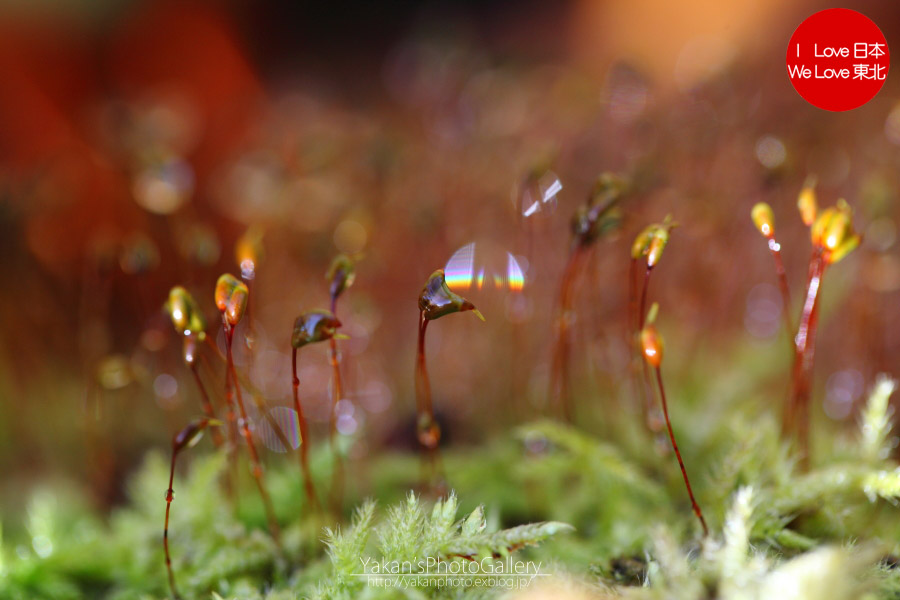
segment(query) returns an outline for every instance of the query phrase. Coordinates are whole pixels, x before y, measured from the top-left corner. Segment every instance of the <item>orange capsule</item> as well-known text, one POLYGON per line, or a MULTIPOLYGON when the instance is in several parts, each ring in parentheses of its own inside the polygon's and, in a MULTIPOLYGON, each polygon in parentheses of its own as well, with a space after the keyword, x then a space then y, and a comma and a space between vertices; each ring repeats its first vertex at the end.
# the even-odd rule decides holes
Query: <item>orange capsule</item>
POLYGON ((230 325, 235 326, 239 323, 245 313, 249 298, 249 291, 246 285, 242 283, 234 291, 225 314, 226 318, 230 325))
POLYGON ((219 311, 224 314, 226 321, 233 326, 237 325, 241 320, 246 309, 249 297, 249 290, 245 284, 230 274, 226 273, 218 279, 215 291, 215 302, 219 311))
POLYGON ((660 366, 663 358, 664 344, 663 339, 654 325, 651 323, 644 327, 641 333, 641 344, 643 356, 648 364, 655 368, 660 366))

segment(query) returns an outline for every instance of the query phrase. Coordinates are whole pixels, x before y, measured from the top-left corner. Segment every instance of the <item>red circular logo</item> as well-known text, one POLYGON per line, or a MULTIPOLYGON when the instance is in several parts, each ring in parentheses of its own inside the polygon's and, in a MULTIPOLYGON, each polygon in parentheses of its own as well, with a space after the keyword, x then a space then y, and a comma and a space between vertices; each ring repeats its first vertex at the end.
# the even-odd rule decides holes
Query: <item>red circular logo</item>
POLYGON ((822 109, 833 111, 851 110, 865 104, 877 94, 886 79, 889 68, 889 50, 884 36, 876 24, 863 14, 850 9, 834 8, 815 13, 800 24, 791 37, 786 54, 788 76, 796 91, 808 102, 822 109))

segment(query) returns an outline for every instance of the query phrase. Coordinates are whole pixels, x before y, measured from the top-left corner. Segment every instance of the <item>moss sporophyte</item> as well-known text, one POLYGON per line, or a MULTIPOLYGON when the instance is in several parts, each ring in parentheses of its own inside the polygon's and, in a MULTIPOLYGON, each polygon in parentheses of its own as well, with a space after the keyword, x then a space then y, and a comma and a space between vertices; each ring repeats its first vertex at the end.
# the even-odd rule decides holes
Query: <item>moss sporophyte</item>
MULTIPOLYGON (((332 370, 332 397, 329 428, 329 441, 335 466, 332 475, 331 498, 332 507, 337 513, 343 503, 344 474, 343 459, 336 438, 338 416, 337 412, 340 400, 344 398, 344 388, 341 374, 340 359, 336 337, 332 335, 329 339, 330 362, 332 370)), ((332 261, 325 275, 325 279, 328 284, 331 312, 336 319, 338 298, 355 282, 355 259, 344 254, 339 254, 332 261)))
POLYGON ((776 270, 782 295, 785 327, 790 334, 793 356, 790 394, 785 405, 782 423, 782 432, 786 437, 795 438, 801 465, 808 466, 809 452, 809 408, 815 353, 815 339, 817 330, 820 290, 826 267, 838 262, 858 247, 862 237, 854 230, 852 210, 845 200, 839 199, 835 206, 820 211, 817 201, 814 178, 808 178, 798 196, 797 207, 802 221, 810 230, 812 253, 809 261, 807 283, 796 331, 789 316, 790 298, 787 281, 780 255, 781 245, 775 241, 774 211, 766 203, 757 203, 750 212, 753 223, 765 238, 776 261, 776 270))
POLYGON ((776 241, 775 232, 775 218, 771 207, 763 202, 755 204, 751 212, 751 219, 761 234, 767 241, 768 247, 774 259, 777 280, 782 298, 784 326, 789 338, 793 327, 790 315, 791 303, 785 268, 781 256, 781 245, 776 241))
POLYGON ((444 271, 439 268, 429 276, 418 297, 419 317, 417 352, 415 375, 417 408, 416 431, 417 439, 427 455, 430 468, 429 478, 433 485, 440 484, 442 479, 439 450, 439 445, 441 434, 440 427, 434 417, 431 388, 427 370, 425 351, 425 338, 428 322, 453 313, 471 311, 483 322, 485 318, 471 302, 451 291, 446 283, 444 271))
POLYGON ((308 500, 313 507, 319 506, 309 465, 308 457, 309 437, 307 422, 305 418, 299 396, 299 379, 297 369, 297 355, 299 349, 309 344, 345 337, 336 332, 341 325, 340 321, 329 311, 323 310, 312 310, 303 313, 296 318, 293 327, 291 339, 292 353, 292 388, 294 408, 297 414, 298 424, 301 438, 300 449, 301 468, 303 472, 305 489, 308 500))
MULTIPOLYGON (((262 499, 270 532, 276 544, 280 544, 280 530, 270 498, 263 477, 263 469, 250 428, 250 424, 243 401, 242 391, 235 367, 233 356, 233 340, 235 328, 244 316, 249 298, 249 291, 245 284, 230 274, 226 273, 219 277, 216 285, 214 297, 216 305, 221 314, 226 350, 225 394, 228 405, 228 420, 230 432, 238 428, 245 441, 250 455, 252 474, 262 499), (235 400, 240 413, 240 422, 236 420, 234 409, 235 400)), ((232 444, 236 441, 232 437, 232 444)))
POLYGON ((173 486, 175 469, 177 457, 184 449, 192 447, 197 444, 206 428, 218 426, 222 423, 214 419, 202 418, 191 422, 174 436, 172 442, 169 484, 165 495, 166 505, 163 540, 165 559, 170 589, 173 598, 180 598, 178 593, 173 570, 169 546, 169 520, 171 505, 174 499, 174 491, 173 486))
MULTIPOLYGON (((200 393, 202 410, 208 419, 216 419, 216 414, 208 393, 200 375, 198 367, 199 344, 205 338, 207 324, 199 307, 194 299, 186 289, 180 286, 176 286, 171 289, 165 307, 176 331, 183 336, 183 360, 190 370, 200 393)), ((211 437, 216 447, 221 447, 223 441, 222 434, 215 428, 211 437)))
POLYGON ((568 258, 561 278, 556 307, 555 337, 548 394, 548 401, 566 422, 573 422, 575 418, 570 389, 570 360, 571 351, 570 330, 575 320, 574 307, 574 290, 579 279, 583 277, 585 269, 584 264, 596 241, 618 227, 622 216, 617 206, 629 188, 626 180, 616 174, 604 173, 597 178, 585 202, 577 208, 570 222, 571 243, 568 258))
POLYGON ((647 366, 640 358, 641 351, 640 336, 643 329, 651 273, 661 259, 670 239, 671 232, 677 225, 671 215, 667 215, 661 223, 650 224, 638 233, 631 246, 631 257, 629 269, 629 325, 634 358, 632 364, 639 361, 642 371, 642 377, 637 373, 638 367, 632 368, 632 373, 646 425, 652 433, 659 433, 662 426, 658 411, 652 401, 652 392, 648 393, 648 386, 652 387, 647 366), (646 265, 643 278, 639 278, 639 264, 642 259, 646 265), (640 280, 642 285, 639 291, 640 280))
POLYGON ((694 496, 687 472, 673 432, 669 416, 667 400, 664 387, 661 368, 664 354, 664 340, 654 324, 658 308, 656 304, 654 304, 641 331, 640 340, 642 353, 646 363, 654 369, 664 418, 670 441, 680 467, 686 489, 691 502, 692 508, 700 523, 705 537, 709 535, 709 530, 700 508, 694 496))

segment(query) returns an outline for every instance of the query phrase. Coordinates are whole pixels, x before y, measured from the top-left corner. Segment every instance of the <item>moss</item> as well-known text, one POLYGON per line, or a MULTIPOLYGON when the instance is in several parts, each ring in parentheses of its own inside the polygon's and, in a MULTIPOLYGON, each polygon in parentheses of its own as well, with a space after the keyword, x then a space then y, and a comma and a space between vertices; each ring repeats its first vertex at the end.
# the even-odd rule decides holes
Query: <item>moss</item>
MULTIPOLYGON (((494 587, 389 589, 368 584, 360 575, 361 561, 415 561, 429 557, 441 562, 467 564, 481 557, 503 557, 511 553, 541 565, 542 578, 532 589, 561 586, 573 597, 612 594, 644 598, 745 598, 772 597, 819 598, 825 589, 829 598, 897 598, 899 587, 900 523, 894 503, 900 495, 900 468, 888 457, 895 440, 890 429, 888 401, 894 383, 884 379, 875 386, 857 432, 842 436, 814 457, 815 468, 802 473, 774 433, 775 427, 766 413, 744 412, 718 431, 686 428, 687 408, 679 405, 676 425, 684 435, 685 459, 695 474, 698 499, 709 519, 714 535, 701 539, 673 459, 646 437, 643 445, 634 443, 634 430, 610 423, 604 438, 554 422, 533 422, 478 446, 454 448, 444 456, 455 494, 434 503, 405 491, 417 481, 418 458, 402 454, 373 456, 363 465, 374 488, 348 490, 348 502, 357 505, 350 523, 329 522, 307 510, 293 456, 273 463, 267 476, 284 534, 284 550, 280 553, 267 534, 262 507, 248 477, 241 478, 237 509, 219 489, 225 463, 224 454, 195 452, 188 470, 176 477, 171 529, 172 556, 180 587, 186 598, 293 598, 497 596, 507 591, 494 587), (365 491, 379 502, 360 497, 365 491)), ((23 530, 5 535, 0 552, 0 598, 163 598, 167 593, 161 538, 168 460, 152 452, 129 486, 129 502, 104 523, 75 495, 43 491, 32 496, 23 530)), ((313 473, 321 481, 328 481, 330 464, 327 447, 312 452, 313 473)))

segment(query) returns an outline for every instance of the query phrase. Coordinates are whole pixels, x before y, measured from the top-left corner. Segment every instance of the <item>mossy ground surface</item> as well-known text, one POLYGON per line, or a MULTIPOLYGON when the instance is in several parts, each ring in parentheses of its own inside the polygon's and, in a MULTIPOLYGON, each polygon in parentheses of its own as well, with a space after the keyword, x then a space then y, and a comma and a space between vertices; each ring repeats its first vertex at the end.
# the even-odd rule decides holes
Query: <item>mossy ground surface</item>
MULTIPOLYGON (((346 519, 314 515, 306 506, 295 460, 272 458, 267 478, 283 530, 283 549, 280 553, 265 530, 265 518, 248 476, 242 479, 236 510, 220 488, 226 458, 203 444, 192 450, 176 478, 171 527, 171 546, 179 588, 185 598, 484 597, 537 593, 550 586, 558 597, 750 598, 900 598, 900 569, 895 568, 900 549, 900 470, 889 457, 896 440, 890 432, 889 382, 876 384, 857 428, 829 433, 829 444, 818 443, 810 471, 800 470, 779 435, 769 407, 723 398, 718 428, 700 427, 700 405, 687 401, 673 409, 674 425, 694 486, 713 534, 704 540, 689 505, 674 456, 640 429, 634 414, 620 413, 616 424, 593 433, 547 420, 525 423, 476 445, 449 449, 443 460, 454 495, 441 502, 416 492, 421 465, 416 455, 384 453, 350 461, 346 519), (541 577, 523 590, 463 586, 390 588, 368 584, 359 576, 363 559, 397 561, 424 559, 468 563, 486 556, 510 555, 540 565, 541 577)), ((56 489, 35 492, 22 528, 8 525, 2 548, 0 598, 167 598, 161 538, 169 457, 152 451, 129 485, 129 502, 104 519, 91 512, 82 497, 56 489)), ((325 444, 313 452, 313 468, 321 487, 329 481, 330 456, 325 444)))

